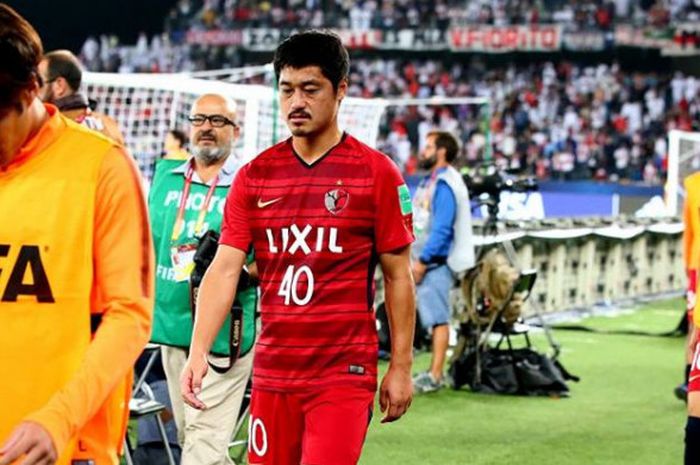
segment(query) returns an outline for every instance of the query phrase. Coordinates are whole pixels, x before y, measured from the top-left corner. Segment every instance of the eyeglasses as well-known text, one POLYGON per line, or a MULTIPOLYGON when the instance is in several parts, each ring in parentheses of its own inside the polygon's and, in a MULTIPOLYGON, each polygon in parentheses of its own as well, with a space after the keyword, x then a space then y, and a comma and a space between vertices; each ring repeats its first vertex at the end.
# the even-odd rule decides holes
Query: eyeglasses
POLYGON ((54 82, 58 79, 58 77, 50 78, 43 78, 37 71, 36 73, 36 77, 37 75, 41 87, 45 86, 54 82))
POLYGON ((237 129, 238 124, 222 115, 209 115, 197 114, 188 117, 188 121, 194 126, 200 126, 204 125, 207 120, 210 122, 211 126, 217 128, 221 128, 227 125, 230 125, 237 129))

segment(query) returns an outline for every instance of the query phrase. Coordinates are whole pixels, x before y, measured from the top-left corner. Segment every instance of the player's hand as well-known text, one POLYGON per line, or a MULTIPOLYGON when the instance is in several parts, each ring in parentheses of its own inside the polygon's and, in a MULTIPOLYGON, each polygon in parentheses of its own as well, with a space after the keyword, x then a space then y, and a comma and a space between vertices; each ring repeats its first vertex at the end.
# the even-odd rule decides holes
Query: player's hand
POLYGON ((47 430, 37 423, 26 421, 19 424, 10 435, 0 449, 0 465, 8 465, 24 455, 24 459, 19 465, 52 465, 58 460, 58 455, 52 439, 47 430))
POLYGON ((392 422, 397 420, 406 413, 412 402, 413 390, 413 386, 411 376, 410 365, 406 368, 393 366, 390 364, 389 368, 381 383, 379 400, 381 412, 385 414, 381 421, 383 423, 392 422))
POLYGON ((181 375, 180 381, 182 397, 185 403, 198 410, 204 410, 208 407, 197 397, 201 392, 202 380, 206 376, 208 369, 207 357, 206 354, 200 354, 190 353, 188 359, 181 375))

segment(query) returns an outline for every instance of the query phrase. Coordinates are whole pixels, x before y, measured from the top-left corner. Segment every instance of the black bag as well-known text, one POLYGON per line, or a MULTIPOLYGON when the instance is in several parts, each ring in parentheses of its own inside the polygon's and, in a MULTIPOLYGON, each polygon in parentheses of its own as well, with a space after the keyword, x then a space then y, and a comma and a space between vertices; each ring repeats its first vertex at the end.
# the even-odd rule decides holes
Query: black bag
POLYGON ((511 350, 489 349, 480 353, 478 358, 474 350, 465 353, 452 363, 449 370, 455 390, 467 384, 474 392, 507 394, 558 396, 568 396, 569 389, 565 381, 569 380, 578 381, 578 378, 568 373, 559 362, 528 348, 511 350))
MULTIPOLYGON (((217 250, 220 236, 219 233, 213 230, 209 230, 199 239, 193 260, 195 265, 190 277, 190 300, 193 322, 196 314, 196 301, 200 285, 206 271, 213 260, 217 250)), ((222 367, 209 363, 210 367, 218 373, 222 374, 231 369, 239 356, 242 339, 243 327, 243 309, 237 297, 232 304, 231 313, 231 320, 229 340, 230 350, 228 366, 222 367)), ((252 283, 249 275, 245 269, 242 269, 237 288, 237 293, 249 287, 252 283)))

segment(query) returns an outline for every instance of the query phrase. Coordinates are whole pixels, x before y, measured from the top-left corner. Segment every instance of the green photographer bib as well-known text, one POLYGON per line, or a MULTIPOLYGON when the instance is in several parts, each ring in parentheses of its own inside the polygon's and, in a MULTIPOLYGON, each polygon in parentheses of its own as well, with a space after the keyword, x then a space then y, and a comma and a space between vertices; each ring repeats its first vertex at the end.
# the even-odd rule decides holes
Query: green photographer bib
MULTIPOLYGON (((226 196, 231 184, 227 182, 218 182, 214 188, 191 180, 192 174, 188 164, 184 166, 182 160, 161 160, 157 163, 149 196, 149 208, 156 258, 156 278, 154 320, 151 341, 155 343, 184 348, 188 348, 191 341, 193 326, 190 302, 189 275, 191 271, 190 259, 199 236, 210 229, 220 232, 226 196)), ((243 308, 243 328, 240 355, 246 354, 252 348, 255 338, 255 315, 257 304, 257 291, 255 287, 251 287, 237 293, 236 299, 243 308)), ((229 314, 211 349, 212 354, 230 356, 230 332, 231 318, 229 314)), ((252 253, 248 258, 249 263, 253 261, 252 253)))

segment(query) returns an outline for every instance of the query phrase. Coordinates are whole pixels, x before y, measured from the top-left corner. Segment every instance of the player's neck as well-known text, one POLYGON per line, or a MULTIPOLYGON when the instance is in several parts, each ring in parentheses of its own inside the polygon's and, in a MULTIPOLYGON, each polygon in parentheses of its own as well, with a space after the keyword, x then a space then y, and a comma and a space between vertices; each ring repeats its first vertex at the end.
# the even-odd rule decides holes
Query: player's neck
POLYGON ((8 155, 8 158, 4 160, 0 157, 0 168, 6 167, 20 155, 21 150, 24 145, 36 135, 49 118, 49 114, 40 100, 37 97, 26 110, 29 114, 27 115, 28 119, 27 133, 22 143, 14 153, 8 155))
POLYGON ((200 179, 203 183, 207 184, 218 174, 225 163, 227 158, 224 158, 213 163, 208 165, 203 162, 195 157, 194 160, 194 167, 195 171, 200 179))
POLYGON ((336 125, 328 130, 320 134, 306 137, 293 137, 292 144, 295 151, 307 164, 312 164, 326 153, 332 148, 339 143, 342 137, 342 133, 336 125))

